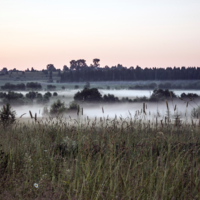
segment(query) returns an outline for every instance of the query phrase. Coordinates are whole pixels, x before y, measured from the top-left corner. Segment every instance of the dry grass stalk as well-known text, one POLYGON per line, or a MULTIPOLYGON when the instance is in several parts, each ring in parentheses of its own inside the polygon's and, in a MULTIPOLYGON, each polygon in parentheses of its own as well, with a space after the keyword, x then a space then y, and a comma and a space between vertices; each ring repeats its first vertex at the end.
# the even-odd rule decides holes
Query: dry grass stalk
POLYGON ((23 114, 18 118, 22 118, 22 116, 26 114, 25 112, 24 114, 23 114))
POLYGON ((169 110, 168 103, 168 101, 166 101, 167 110, 169 110))
POLYGON ((174 111, 176 110, 176 106, 175 104, 174 111))
POLYGON ((30 117, 33 118, 32 112, 30 111, 29 110, 30 117))
POLYGON ((157 166, 160 167, 162 166, 161 158, 160 155, 157 159, 157 166))
POLYGON ((172 95, 170 90, 170 93, 169 91, 170 95, 171 101, 173 101, 172 95))
POLYGON ((77 114, 79 117, 80 108, 79 104, 77 107, 77 114))
POLYGON ((146 114, 145 109, 145 103, 143 103, 143 113, 146 114))

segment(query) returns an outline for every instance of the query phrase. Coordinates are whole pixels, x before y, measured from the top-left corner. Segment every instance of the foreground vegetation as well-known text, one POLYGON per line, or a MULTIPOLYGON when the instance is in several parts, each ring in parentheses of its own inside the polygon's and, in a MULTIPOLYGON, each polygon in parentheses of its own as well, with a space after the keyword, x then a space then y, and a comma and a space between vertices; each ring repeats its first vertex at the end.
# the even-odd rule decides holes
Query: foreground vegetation
MULTIPOLYGON (((40 120, 31 115, 29 122, 23 122, 23 120, 17 119, 5 126, 1 119, 0 134, 0 143, 1 147, 0 154, 0 199, 200 199, 200 181, 199 177, 200 169, 200 133, 198 119, 189 119, 181 122, 178 113, 174 116, 169 113, 160 121, 148 118, 145 103, 142 110, 137 112, 125 119, 116 116, 114 119, 104 118, 104 109, 102 108, 102 118, 91 120, 87 117, 80 116, 76 119, 59 117, 55 118, 44 118, 40 120)), ((7 113, 4 107, 1 112, 7 113)))

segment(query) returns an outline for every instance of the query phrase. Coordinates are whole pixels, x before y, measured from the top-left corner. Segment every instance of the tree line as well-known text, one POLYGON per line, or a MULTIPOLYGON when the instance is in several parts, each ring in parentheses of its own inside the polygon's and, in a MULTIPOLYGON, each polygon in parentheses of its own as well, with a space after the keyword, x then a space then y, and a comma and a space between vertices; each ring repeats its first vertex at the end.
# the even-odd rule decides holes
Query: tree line
MULTIPOLYGON (((120 64, 115 65, 117 66, 108 66, 100 67, 100 59, 94 58, 92 64, 87 65, 86 60, 82 59, 75 60, 71 60, 69 67, 66 65, 64 65, 62 70, 60 69, 56 69, 53 64, 48 64, 45 69, 41 70, 44 74, 49 75, 49 82, 53 82, 53 72, 57 72, 57 74, 60 78, 60 82, 75 82, 98 81, 126 81, 149 80, 196 80, 200 79, 200 67, 184 67, 186 66, 178 67, 156 68, 157 67, 149 68, 142 68, 139 66, 134 67, 132 66, 129 68, 120 64)), ((33 68, 30 70, 28 69, 21 73, 32 72, 39 72, 33 68)), ((1 75, 8 73, 7 67, 1 70, 1 75)), ((9 73, 18 72, 15 67, 13 70, 9 70, 9 73)))
POLYGON ((29 82, 25 84, 24 83, 20 83, 15 85, 16 84, 6 83, 2 86, 1 87, 2 90, 24 90, 28 89, 41 90, 42 88, 41 84, 36 82, 29 82))
POLYGON ((0 92, 0 104, 6 104, 8 103, 14 105, 26 105, 35 103, 40 104, 44 104, 48 103, 51 97, 54 96, 54 97, 58 95, 56 92, 53 92, 53 94, 50 92, 46 92, 43 96, 41 93, 32 91, 29 92, 24 95, 23 94, 11 91, 6 92, 8 93, 4 92, 0 92))
POLYGON ((66 82, 99 81, 125 81, 148 80, 196 80, 200 79, 200 67, 187 67, 189 68, 183 67, 167 67, 166 69, 153 67, 154 68, 144 68, 144 69, 139 66, 133 67, 128 68, 120 64, 110 67, 106 65, 105 67, 99 67, 99 63, 100 59, 94 59, 92 64, 89 67, 84 59, 80 59, 76 61, 74 60, 70 61, 70 67, 64 66, 62 71, 59 76, 61 82, 66 82))

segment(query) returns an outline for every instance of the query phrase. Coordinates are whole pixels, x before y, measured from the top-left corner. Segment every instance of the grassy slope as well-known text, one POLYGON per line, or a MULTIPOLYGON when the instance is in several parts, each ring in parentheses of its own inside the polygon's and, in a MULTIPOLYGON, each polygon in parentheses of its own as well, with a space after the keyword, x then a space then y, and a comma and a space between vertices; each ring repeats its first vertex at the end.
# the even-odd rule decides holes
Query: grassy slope
POLYGON ((114 199, 200 199, 200 182, 199 178, 200 162, 199 144, 200 134, 199 126, 194 123, 193 124, 185 123, 177 126, 174 122, 161 123, 157 124, 146 120, 143 113, 137 113, 134 118, 120 119, 103 119, 91 121, 68 120, 63 118, 51 119, 44 119, 39 121, 25 122, 19 122, 5 129, 0 128, 0 144, 2 144, 2 151, 5 152, 1 159, 0 182, 0 199, 114 199), (39 183, 39 188, 34 187, 34 183, 39 183))

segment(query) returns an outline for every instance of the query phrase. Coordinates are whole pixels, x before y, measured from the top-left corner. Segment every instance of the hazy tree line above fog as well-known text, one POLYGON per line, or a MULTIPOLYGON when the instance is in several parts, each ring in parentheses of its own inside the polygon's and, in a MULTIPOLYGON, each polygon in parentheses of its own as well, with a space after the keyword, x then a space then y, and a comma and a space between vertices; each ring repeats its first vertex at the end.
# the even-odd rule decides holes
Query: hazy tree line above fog
MULTIPOLYGON (((144 69, 139 66, 133 67, 128 68, 120 64, 110 67, 106 65, 105 67, 99 67, 100 59, 95 58, 97 59, 93 59, 93 64, 87 65, 86 60, 82 59, 76 60, 71 60, 69 67, 66 65, 64 65, 62 70, 60 69, 56 69, 53 64, 48 64, 45 69, 40 71, 49 76, 49 81, 50 79, 52 83, 52 73, 57 72, 60 78, 60 82, 72 82, 95 81, 124 81, 147 80, 196 80, 200 79, 200 67, 176 67, 158 68, 155 67, 151 68, 144 68, 144 69)), ((14 72, 20 72, 24 73, 29 72, 38 72, 32 66, 31 70, 28 69, 24 71, 20 71, 15 68, 8 71, 7 68, 3 68, 0 73, 2 75, 14 72)))
POLYGON ((99 59, 93 59, 94 65, 87 66, 85 60, 82 59, 77 61, 73 60, 70 63, 70 69, 66 66, 63 67, 63 71, 60 75, 61 79, 61 82, 65 82, 92 81, 123 81, 146 80, 194 80, 200 78, 200 67, 187 67, 189 68, 183 67, 167 67, 166 69, 153 67, 154 68, 142 68, 138 66, 128 68, 120 64, 111 67, 107 66, 103 67, 104 68, 99 67, 99 59))

